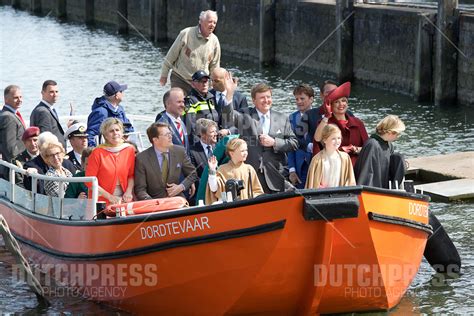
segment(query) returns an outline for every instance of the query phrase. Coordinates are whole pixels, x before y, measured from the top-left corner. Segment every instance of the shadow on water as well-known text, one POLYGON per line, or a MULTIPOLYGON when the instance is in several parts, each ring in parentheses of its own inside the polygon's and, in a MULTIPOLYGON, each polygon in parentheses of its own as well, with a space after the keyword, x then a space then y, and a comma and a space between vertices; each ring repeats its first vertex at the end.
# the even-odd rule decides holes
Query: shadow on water
MULTIPOLYGON (((46 79, 52 78, 58 81, 61 95, 57 109, 60 116, 69 114, 69 102, 73 103, 78 114, 86 116, 95 97, 101 96, 103 84, 112 79, 130 85, 125 94, 124 105, 128 113, 153 117, 163 109, 162 97, 167 88, 158 85, 164 53, 168 46, 164 44, 154 46, 140 38, 132 36, 122 37, 112 32, 67 22, 59 22, 52 18, 40 18, 6 7, 0 7, 2 54, 0 61, 0 86, 4 87, 12 83, 21 85, 24 99, 22 113, 29 113, 39 101, 41 84, 46 79)), ((409 97, 355 84, 349 101, 352 111, 365 122, 368 132, 372 133, 377 122, 387 114, 397 114, 406 122, 407 130, 396 144, 397 150, 409 157, 414 157, 469 150, 474 150, 474 108, 464 107, 439 107, 432 104, 415 102, 409 97)), ((401 302, 390 314, 401 315, 416 313, 428 314, 435 313, 474 313, 474 257, 472 247, 474 220, 472 215, 473 203, 432 203, 431 208, 443 225, 457 247, 463 261, 462 276, 440 282, 432 282, 438 278, 427 262, 423 261, 415 280, 401 302)), ((26 284, 11 283, 11 267, 3 263, 10 257, 0 246, 0 313, 42 314, 59 313, 83 313, 117 314, 116 310, 72 296, 53 296, 48 298, 52 305, 47 308, 37 305, 35 296, 29 290, 26 284)), ((240 78, 240 90, 249 96, 251 85, 264 80, 272 85, 275 109, 287 113, 294 112, 293 87, 304 81, 316 87, 321 78, 299 71, 287 80, 283 80, 293 69, 285 67, 262 68, 253 63, 247 63, 224 56, 222 64, 240 78)), ((138 126, 139 131, 147 128, 144 124, 138 126)), ((322 101, 316 96, 315 105, 322 101)))

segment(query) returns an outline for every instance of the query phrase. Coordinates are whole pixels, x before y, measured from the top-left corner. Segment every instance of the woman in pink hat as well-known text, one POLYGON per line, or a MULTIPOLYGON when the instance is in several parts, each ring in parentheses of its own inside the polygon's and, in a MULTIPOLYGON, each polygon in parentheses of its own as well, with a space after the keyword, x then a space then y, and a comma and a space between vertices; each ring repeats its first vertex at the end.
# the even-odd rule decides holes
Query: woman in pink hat
POLYGON ((349 154, 353 165, 355 165, 360 151, 364 143, 368 138, 368 135, 364 123, 356 117, 347 115, 348 105, 348 98, 350 94, 351 85, 350 82, 346 82, 329 93, 324 100, 325 111, 325 115, 319 123, 314 136, 313 154, 317 154, 320 150, 319 144, 321 141, 323 128, 328 124, 335 124, 341 130, 342 138, 341 150, 349 154))

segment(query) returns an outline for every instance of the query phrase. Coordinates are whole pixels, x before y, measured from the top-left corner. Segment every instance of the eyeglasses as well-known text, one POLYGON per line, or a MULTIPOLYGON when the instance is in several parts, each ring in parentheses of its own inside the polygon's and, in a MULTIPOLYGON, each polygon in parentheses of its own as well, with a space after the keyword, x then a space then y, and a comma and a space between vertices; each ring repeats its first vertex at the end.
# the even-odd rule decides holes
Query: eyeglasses
POLYGON ((172 137, 172 133, 171 132, 167 132, 167 133, 159 135, 159 136, 172 137))
POLYGON ((53 157, 60 157, 64 155, 64 153, 62 152, 57 152, 55 153, 50 153, 46 155, 48 158, 53 157))

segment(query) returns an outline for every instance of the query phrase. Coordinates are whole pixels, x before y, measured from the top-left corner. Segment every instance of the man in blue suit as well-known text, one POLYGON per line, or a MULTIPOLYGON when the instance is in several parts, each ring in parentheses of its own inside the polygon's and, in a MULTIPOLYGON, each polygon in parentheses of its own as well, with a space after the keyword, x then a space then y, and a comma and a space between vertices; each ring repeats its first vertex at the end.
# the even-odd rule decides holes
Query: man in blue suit
POLYGON ((165 123, 169 125, 172 132, 172 142, 174 145, 183 146, 185 149, 187 154, 189 154, 190 143, 188 138, 189 132, 182 117, 185 109, 185 97, 184 92, 181 88, 175 87, 169 90, 164 94, 163 98, 163 102, 165 110, 159 113, 154 121, 165 123))
MULTIPOLYGON (((311 109, 314 98, 314 91, 312 87, 307 84, 300 84, 294 89, 293 94, 294 94, 297 107, 297 111, 293 112, 289 117, 290 124, 293 131, 301 143, 306 135, 298 133, 297 126, 301 123, 301 119, 307 111, 311 109)), ((312 153, 306 150, 300 149, 288 152, 289 181, 298 188, 304 188, 306 180, 309 165, 312 158, 312 153)))

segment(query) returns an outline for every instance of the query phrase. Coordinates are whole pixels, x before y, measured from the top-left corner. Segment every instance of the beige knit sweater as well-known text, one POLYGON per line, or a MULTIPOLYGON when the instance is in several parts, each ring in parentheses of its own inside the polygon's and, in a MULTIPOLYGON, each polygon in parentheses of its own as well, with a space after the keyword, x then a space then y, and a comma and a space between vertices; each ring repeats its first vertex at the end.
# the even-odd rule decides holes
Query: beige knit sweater
POLYGON ((167 77, 171 69, 179 76, 186 80, 190 81, 193 74, 199 70, 204 70, 208 75, 215 68, 220 66, 221 51, 219 41, 216 35, 212 33, 208 38, 204 38, 200 32, 199 26, 185 28, 181 31, 168 52, 163 63, 161 77, 167 77))

